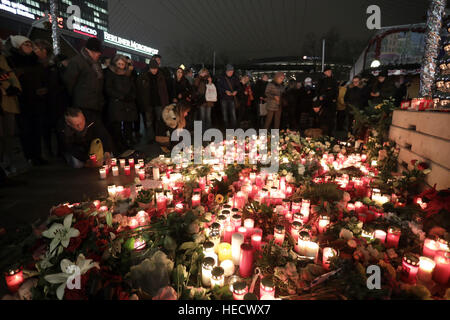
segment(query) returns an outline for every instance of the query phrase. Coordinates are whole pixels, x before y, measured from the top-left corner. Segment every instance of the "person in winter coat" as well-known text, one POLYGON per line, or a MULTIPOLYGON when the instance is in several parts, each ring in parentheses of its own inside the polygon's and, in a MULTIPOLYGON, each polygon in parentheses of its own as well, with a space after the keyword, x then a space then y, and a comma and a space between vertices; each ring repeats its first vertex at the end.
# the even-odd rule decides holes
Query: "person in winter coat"
POLYGON ((300 128, 301 132, 309 128, 309 118, 313 110, 313 102, 315 95, 315 88, 314 90, 312 79, 308 77, 304 80, 304 84, 300 91, 300 128))
POLYGON ((348 110, 347 109, 347 105, 344 98, 347 91, 347 87, 345 81, 339 85, 339 93, 337 101, 337 130, 342 131, 346 131, 345 124, 347 117, 348 110))
MULTIPOLYGON (((2 48, 0 47, 0 165, 6 172, 7 175, 16 173, 17 169, 15 168, 12 160, 13 152, 14 137, 16 129, 16 117, 20 112, 18 96, 21 94, 21 85, 14 72, 9 65, 5 56, 1 54, 2 48)), ((0 38, 0 45, 2 47, 2 42, 0 38)))
POLYGON ((173 81, 173 77, 171 72, 168 68, 163 66, 162 63, 162 56, 159 54, 155 54, 157 55, 153 55, 152 60, 156 61, 158 65, 159 70, 165 78, 166 82, 167 91, 169 96, 169 101, 172 101, 175 96, 174 92, 173 81))
POLYGON ((194 82, 193 91, 194 89, 193 98, 193 103, 196 107, 200 113, 200 118, 202 122, 203 130, 207 130, 211 128, 212 122, 211 117, 211 113, 214 102, 206 100, 206 93, 208 84, 212 84, 212 79, 207 69, 204 68, 199 71, 198 77, 194 78, 194 82))
POLYGON ((377 78, 375 82, 372 87, 371 93, 370 94, 372 103, 378 104, 383 103, 383 101, 394 97, 396 90, 395 86, 388 78, 388 71, 382 71, 377 78))
POLYGON ((260 80, 259 78, 254 85, 253 89, 255 100, 256 105, 257 103, 257 115, 258 119, 257 124, 257 128, 259 128, 262 126, 264 117, 260 113, 260 104, 264 104, 266 101, 265 91, 268 84, 268 82, 269 78, 267 74, 263 74, 260 80))
POLYGON ((238 122, 242 127, 243 123, 246 128, 250 127, 250 123, 254 121, 254 116, 256 113, 253 108, 254 95, 250 83, 250 78, 247 74, 241 77, 240 83, 241 85, 238 91, 238 98, 240 107, 238 110, 238 122))
POLYGON ((300 111, 299 113, 300 105, 300 98, 301 90, 297 86, 297 82, 292 78, 289 82, 288 87, 285 94, 287 110, 287 114, 286 125, 292 130, 297 130, 300 118, 300 111))
POLYGON ((274 129, 279 129, 280 127, 281 115, 282 111, 281 100, 282 95, 284 92, 283 82, 285 78, 284 72, 277 72, 274 77, 271 83, 269 83, 266 89, 265 94, 267 98, 267 109, 268 113, 266 117, 265 125, 265 129, 270 129, 272 122, 274 122, 274 129))
POLYGON ((97 160, 101 166, 103 163, 103 159, 106 164, 110 163, 113 150, 113 146, 111 138, 108 132, 105 128, 102 122, 92 118, 89 114, 85 116, 81 109, 72 108, 67 109, 63 118, 59 120, 58 131, 62 143, 64 157, 69 165, 74 168, 80 168, 92 166, 90 162, 90 154, 94 153, 94 150, 102 150, 103 153, 97 155, 97 160))
POLYGON ((167 89, 165 78, 159 69, 159 66, 155 60, 151 60, 150 62, 148 71, 141 74, 137 80, 137 100, 138 108, 141 113, 145 113, 145 121, 148 137, 150 141, 154 140, 155 134, 158 129, 157 127, 161 121, 162 108, 169 105, 169 95, 167 89))
POLYGON ((112 60, 110 65, 105 74, 105 92, 107 100, 107 114, 108 124, 111 129, 111 134, 116 144, 117 153, 120 154, 130 149, 134 143, 133 138, 133 122, 138 119, 138 115, 136 103, 136 87, 132 77, 126 56, 120 55, 116 55, 112 60))
POLYGON ((192 95, 192 87, 188 80, 187 80, 185 76, 184 71, 182 68, 178 68, 176 72, 176 77, 174 80, 173 87, 174 95, 173 102, 176 103, 179 101, 185 100, 187 101, 191 101, 192 95))
POLYGON ((339 92, 338 89, 338 82, 334 79, 332 69, 328 67, 324 71, 323 78, 319 82, 318 86, 318 90, 319 100, 323 102, 322 107, 327 115, 327 119, 331 122, 327 126, 329 132, 325 132, 326 135, 333 136, 335 131, 336 121, 336 104, 339 92))
POLYGON ((227 65, 226 68, 225 75, 218 78, 217 83, 217 88, 221 102, 221 105, 223 120, 225 124, 225 128, 236 128, 237 123, 236 114, 236 109, 239 108, 238 103, 237 95, 240 87, 239 79, 235 76, 234 67, 231 65, 227 65))
MULTIPOLYGON (((367 104, 366 92, 364 87, 359 76, 355 76, 352 80, 352 83, 347 87, 347 91, 345 95, 344 100, 347 105, 351 105, 360 110, 365 108, 367 104)), ((348 130, 350 131, 352 127, 354 116, 350 111, 348 114, 349 119, 348 120, 348 130)))
POLYGON ((84 114, 96 119, 99 121, 102 119, 102 113, 104 106, 104 95, 103 91, 104 79, 103 71, 99 60, 102 50, 102 43, 96 38, 89 38, 86 44, 86 47, 82 49, 80 54, 70 59, 69 63, 63 76, 63 79, 71 99, 71 106, 82 110, 84 114))
POLYGON ((22 93, 19 97, 19 101, 21 112, 18 118, 21 142, 23 147, 24 155, 30 165, 43 165, 48 163, 42 158, 42 151, 41 140, 43 136, 45 116, 47 106, 48 84, 48 79, 43 66, 39 62, 38 57, 33 51, 33 44, 30 39, 22 36, 12 36, 10 54, 8 63, 12 67, 22 86, 22 93))

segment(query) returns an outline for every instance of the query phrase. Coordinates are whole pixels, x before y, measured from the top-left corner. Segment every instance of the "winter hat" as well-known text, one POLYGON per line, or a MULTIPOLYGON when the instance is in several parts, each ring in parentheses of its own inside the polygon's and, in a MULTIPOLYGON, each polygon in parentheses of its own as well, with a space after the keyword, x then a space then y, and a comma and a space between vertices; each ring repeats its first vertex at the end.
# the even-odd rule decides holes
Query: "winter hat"
POLYGON ((159 67, 159 66, 156 60, 154 59, 153 58, 150 62, 149 67, 151 69, 158 69, 159 67))
POLYGON ((169 127, 173 129, 175 129, 178 123, 178 118, 176 114, 176 105, 174 104, 173 104, 166 106, 163 110, 162 114, 162 118, 165 124, 169 127))
POLYGON ((312 79, 309 77, 305 79, 304 82, 305 86, 312 85, 312 79))
POLYGON ((86 44, 86 48, 90 50, 90 51, 97 52, 102 52, 102 44, 98 38, 89 38, 86 44))
POLYGON ((226 67, 226 71, 234 71, 234 67, 230 64, 227 64, 226 67))
POLYGON ((326 66, 324 69, 324 72, 331 71, 332 71, 332 68, 330 66, 326 66))
POLYGON ((12 36, 10 37, 12 46, 17 49, 18 49, 26 42, 30 42, 32 41, 28 38, 24 36, 18 35, 14 36, 12 36))

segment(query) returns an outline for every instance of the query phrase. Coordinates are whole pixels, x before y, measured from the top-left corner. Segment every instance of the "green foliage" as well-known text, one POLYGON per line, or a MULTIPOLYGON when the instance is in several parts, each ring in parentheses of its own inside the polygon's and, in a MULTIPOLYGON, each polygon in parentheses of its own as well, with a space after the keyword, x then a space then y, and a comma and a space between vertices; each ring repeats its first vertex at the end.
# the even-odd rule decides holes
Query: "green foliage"
POLYGON ((141 190, 138 194, 136 198, 136 201, 141 203, 148 204, 152 202, 154 197, 154 194, 153 190, 141 190))
POLYGON ((243 220, 250 218, 254 220, 256 225, 260 227, 263 231, 263 234, 273 234, 274 228, 278 222, 278 216, 274 212, 273 208, 264 204, 255 201, 251 201, 244 209, 243 216, 243 220))
POLYGON ((306 199, 308 199, 315 203, 322 202, 337 202, 342 200, 344 192, 338 188, 337 184, 331 183, 323 183, 319 184, 313 184, 306 188, 302 195, 306 199))
POLYGON ((24 225, 19 227, 13 232, 9 232, 2 236, 0 236, 0 272, 5 272, 11 269, 16 269, 28 262, 32 260, 32 254, 31 249, 35 242, 36 238, 32 231, 32 227, 28 225, 26 226, 24 225))

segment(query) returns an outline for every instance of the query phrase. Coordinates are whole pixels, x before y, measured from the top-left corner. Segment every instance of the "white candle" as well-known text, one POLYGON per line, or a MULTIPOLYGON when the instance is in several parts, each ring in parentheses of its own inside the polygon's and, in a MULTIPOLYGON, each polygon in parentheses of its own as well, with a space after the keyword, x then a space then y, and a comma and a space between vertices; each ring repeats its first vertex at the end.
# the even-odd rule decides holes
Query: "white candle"
POLYGON ((225 278, 224 273, 225 273, 223 268, 221 267, 214 267, 211 273, 211 289, 212 289, 216 286, 223 287, 225 278))
POLYGON ((113 176, 118 176, 119 174, 119 168, 117 166, 113 166, 112 169, 113 176))
POLYGON ((126 163, 125 159, 121 159, 119 160, 120 162, 120 167, 123 168, 124 168, 126 163))
POLYGON ((305 245, 306 256, 312 258, 316 259, 317 256, 319 251, 319 246, 317 243, 309 241, 305 245))
POLYGON ((244 220, 244 226, 246 229, 248 237, 249 236, 251 236, 253 232, 254 224, 254 220, 249 218, 244 220))
POLYGON ((159 180, 160 178, 160 172, 159 167, 153 167, 152 172, 153 170, 153 179, 155 180, 159 180))
POLYGON ((375 230, 374 235, 375 239, 379 239, 381 243, 385 243, 387 235, 387 233, 385 231, 381 230, 375 230))
POLYGON ((232 260, 225 260, 221 262, 220 267, 222 267, 224 269, 224 273, 225 277, 228 277, 233 275, 235 271, 235 266, 232 260))
POLYGON ((209 257, 205 257, 203 260, 202 267, 202 283, 204 287, 210 287, 211 285, 211 273, 214 267, 215 263, 213 258, 209 257))
POLYGON ((418 275, 418 279, 426 283, 431 281, 433 272, 435 268, 436 265, 435 261, 427 257, 420 257, 419 268, 418 275))
POLYGON ((106 179, 106 170, 103 168, 101 168, 99 169, 100 179, 106 179))
POLYGON ((114 197, 116 194, 116 186, 114 185, 109 185, 108 188, 108 193, 110 197, 114 197))
POLYGON ((233 262, 235 265, 239 265, 240 256, 241 250, 241 244, 244 243, 244 235, 240 233, 234 233, 232 236, 232 256, 233 262))

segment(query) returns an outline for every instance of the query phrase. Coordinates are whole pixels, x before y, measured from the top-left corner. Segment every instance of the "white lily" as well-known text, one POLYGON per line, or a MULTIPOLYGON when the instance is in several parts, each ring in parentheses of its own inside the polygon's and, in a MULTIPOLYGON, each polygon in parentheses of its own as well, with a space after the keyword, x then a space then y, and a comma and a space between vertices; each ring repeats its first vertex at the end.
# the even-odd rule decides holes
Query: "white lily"
POLYGON ((75 229, 76 228, 71 228, 73 214, 69 214, 71 215, 66 216, 64 220, 63 224, 58 223, 54 223, 50 228, 42 233, 43 236, 52 240, 50 244, 50 255, 54 256, 56 252, 55 249, 58 248, 58 254, 62 253, 63 249, 68 247, 70 240, 70 238, 74 237, 78 237, 80 234, 79 230, 75 229), (61 244, 62 247, 57 248, 61 244))
POLYGON ((86 259, 84 255, 80 254, 77 259, 76 264, 67 259, 63 259, 60 264, 62 272, 57 274, 47 275, 43 278, 47 281, 52 284, 61 284, 56 291, 57 296, 59 300, 63 299, 66 286, 70 277, 75 275, 79 271, 79 276, 84 274, 93 267, 100 268, 98 263, 90 259, 86 259))

